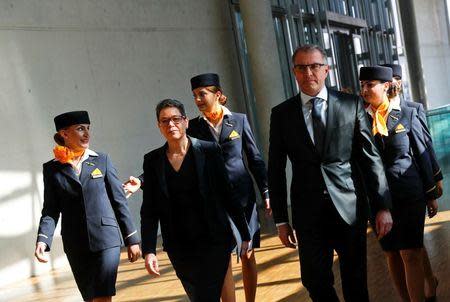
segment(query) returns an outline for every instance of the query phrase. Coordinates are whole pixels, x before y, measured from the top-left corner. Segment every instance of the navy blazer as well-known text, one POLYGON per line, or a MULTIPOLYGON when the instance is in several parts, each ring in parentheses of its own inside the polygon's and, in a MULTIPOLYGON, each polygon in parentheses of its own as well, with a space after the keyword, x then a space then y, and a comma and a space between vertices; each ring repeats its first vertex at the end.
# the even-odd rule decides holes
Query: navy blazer
MULTIPOLYGON (((429 153, 420 122, 417 116, 417 111, 413 108, 402 105, 401 110, 393 109, 389 114, 387 120, 388 136, 375 135, 375 141, 380 151, 385 169, 391 193, 394 200, 401 202, 410 202, 428 200, 436 198, 436 187, 429 153)), ((368 117, 372 122, 372 117, 368 117)))
POLYGON ((430 157, 431 163, 433 169, 433 173, 435 181, 437 182, 443 179, 443 175, 436 156, 433 145, 432 138, 431 134, 428 127, 427 122, 426 114, 422 104, 417 102, 407 101, 401 100, 401 105, 405 105, 408 107, 415 108, 417 112, 420 123, 421 124, 424 136, 430 157))
POLYGON ((315 200, 321 197, 326 189, 341 217, 350 225, 361 219, 366 220, 366 193, 362 184, 362 177, 364 177, 372 212, 376 213, 381 209, 391 209, 391 199, 380 155, 374 143, 362 99, 356 96, 328 89, 328 99, 327 120, 323 154, 319 153, 310 137, 302 111, 302 102, 299 94, 274 107, 271 114, 269 156, 269 188, 274 219, 276 223, 288 222, 286 170, 287 158, 292 162, 292 180, 290 188, 292 219, 295 229, 307 226, 317 208, 315 200))
MULTIPOLYGON (((189 137, 194 156, 198 180, 198 187, 207 222, 207 231, 211 238, 233 238, 231 227, 226 213, 228 213, 238 229, 244 241, 250 240, 250 236, 242 207, 231 194, 231 188, 224 165, 220 147, 215 143, 203 141, 189 137)), ((148 153, 144 157, 145 190, 143 190, 143 201, 141 209, 141 227, 143 256, 149 253, 156 253, 158 223, 160 223, 164 250, 174 252, 177 248, 177 238, 173 235, 177 232, 173 229, 183 227, 173 220, 171 206, 164 168, 167 144, 148 153)))
POLYGON ((46 251, 50 250, 56 225, 61 213, 61 233, 65 252, 78 251, 89 251, 94 252, 121 245, 122 241, 121 234, 127 246, 141 242, 133 223, 121 182, 118 178, 116 170, 107 154, 98 153, 98 157, 91 155, 82 164, 82 171, 78 178, 70 164, 63 164, 55 160, 51 160, 43 165, 44 187, 44 202, 39 227, 37 241, 46 243, 47 247, 46 251), (97 168, 100 172, 96 176, 92 174, 97 168))
MULTIPOLYGON (((249 173, 249 169, 257 184, 263 199, 269 199, 266 167, 256 143, 249 123, 245 114, 232 112, 232 114, 223 116, 222 129, 218 142, 222 150, 223 155, 228 176, 233 186, 234 194, 236 194, 242 206, 253 205, 256 200, 254 187, 252 179, 249 173)), ((189 126, 187 133, 192 136, 202 140, 216 142, 210 128, 202 116, 189 120, 189 126)))

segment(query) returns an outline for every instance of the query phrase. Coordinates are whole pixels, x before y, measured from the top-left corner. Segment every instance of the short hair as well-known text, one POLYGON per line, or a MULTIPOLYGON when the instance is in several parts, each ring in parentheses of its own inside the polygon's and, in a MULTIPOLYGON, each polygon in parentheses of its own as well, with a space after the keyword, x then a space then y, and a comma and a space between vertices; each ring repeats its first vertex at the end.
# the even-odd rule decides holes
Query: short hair
POLYGON ((159 115, 162 110, 166 108, 177 108, 180 112, 183 117, 186 117, 185 109, 183 104, 179 101, 174 99, 164 99, 157 104, 156 109, 156 115, 158 122, 159 120, 159 115))
POLYGON ((327 55, 324 49, 317 45, 313 44, 306 44, 296 48, 292 56, 292 63, 295 64, 295 59, 298 53, 302 52, 304 53, 308 53, 312 52, 317 51, 321 54, 325 63, 327 63, 327 55))

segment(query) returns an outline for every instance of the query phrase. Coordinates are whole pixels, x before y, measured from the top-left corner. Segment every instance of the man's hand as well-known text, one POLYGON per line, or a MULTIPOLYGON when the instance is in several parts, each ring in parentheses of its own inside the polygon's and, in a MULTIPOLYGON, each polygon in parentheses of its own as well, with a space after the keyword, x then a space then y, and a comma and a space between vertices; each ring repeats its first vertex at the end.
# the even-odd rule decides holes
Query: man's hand
POLYGON ((434 199, 432 200, 427 201, 427 207, 428 217, 431 218, 435 216, 437 214, 438 210, 438 205, 437 200, 434 199))
POLYGON ((391 214, 389 210, 379 210, 376 216, 376 230, 378 237, 376 238, 380 239, 390 232, 393 223, 391 214))
POLYGON ((265 215, 268 219, 269 218, 272 216, 272 210, 270 204, 270 199, 265 199, 265 215))
POLYGON ((156 276, 160 276, 158 260, 155 254, 151 253, 150 253, 145 256, 145 266, 149 274, 152 275, 156 276))
POLYGON ((48 262, 48 258, 45 254, 46 247, 47 247, 46 243, 41 242, 37 242, 36 245, 35 252, 34 254, 37 260, 42 263, 46 263, 48 262))
POLYGON ((437 190, 437 198, 440 198, 443 194, 443 180, 439 180, 436 184, 437 190))
POLYGON ((122 186, 126 194, 127 199, 128 198, 137 191, 138 191, 141 185, 141 183, 140 179, 130 175, 129 180, 122 184, 122 186))
POLYGON ((128 259, 130 262, 134 262, 138 260, 141 255, 141 252, 139 244, 134 244, 127 247, 128 253, 128 259))
POLYGON ((279 225, 277 228, 278 230, 278 235, 283 245, 286 247, 295 249, 297 244, 297 240, 290 225, 286 223, 286 224, 279 225))

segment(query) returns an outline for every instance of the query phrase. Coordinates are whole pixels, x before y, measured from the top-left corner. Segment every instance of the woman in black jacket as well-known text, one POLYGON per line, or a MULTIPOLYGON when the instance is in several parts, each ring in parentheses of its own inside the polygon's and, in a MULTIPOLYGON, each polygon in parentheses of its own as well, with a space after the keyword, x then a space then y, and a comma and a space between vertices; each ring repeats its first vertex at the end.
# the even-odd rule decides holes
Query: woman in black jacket
MULTIPOLYGON (((265 204, 266 214, 271 214, 268 190, 266 167, 255 141, 254 136, 247 118, 245 114, 232 112, 224 106, 227 99, 223 94, 218 75, 213 73, 196 75, 190 81, 194 100, 200 112, 199 116, 190 120, 187 134, 195 138, 218 143, 222 149, 224 161, 228 176, 233 188, 233 193, 245 210, 246 219, 249 225, 251 237, 250 249, 260 247, 260 229, 256 205, 256 196, 251 175, 255 180, 265 204)), ((254 253, 249 253, 247 257, 241 258, 245 296, 247 302, 255 301, 257 282, 257 267, 254 253)), ((227 273, 222 294, 222 302, 235 302, 235 290, 231 262, 227 273)), ((125 184, 125 189, 131 193, 136 192, 144 181, 144 173, 138 178, 130 177, 130 181, 125 184)), ((232 227, 239 247, 242 240, 235 226, 232 227)))
POLYGON ((167 141, 165 145, 146 154, 144 160, 145 187, 141 212, 141 220, 142 246, 146 267, 150 274, 159 275, 158 261, 156 257, 156 247, 158 224, 160 224, 164 248, 191 301, 219 301, 225 275, 230 261, 229 254, 234 245, 233 235, 227 214, 231 217, 243 240, 242 255, 246 253, 250 236, 243 211, 237 199, 232 195, 220 148, 216 143, 203 141, 187 136, 186 131, 189 123, 182 104, 175 100, 168 99, 160 102, 156 109, 158 124, 161 133, 167 141))

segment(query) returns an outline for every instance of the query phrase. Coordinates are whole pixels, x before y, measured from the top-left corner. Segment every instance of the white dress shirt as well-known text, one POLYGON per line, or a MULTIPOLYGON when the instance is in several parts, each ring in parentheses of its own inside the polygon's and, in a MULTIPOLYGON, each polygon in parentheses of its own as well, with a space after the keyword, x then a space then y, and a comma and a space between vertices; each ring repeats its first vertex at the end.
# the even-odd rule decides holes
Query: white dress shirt
POLYGON ((326 128, 326 115, 328 104, 328 93, 327 88, 325 85, 316 96, 310 96, 302 92, 300 94, 302 105, 302 110, 306 125, 312 141, 314 142, 314 136, 312 116, 312 104, 310 100, 313 98, 320 98, 324 100, 324 103, 322 107, 322 112, 321 116, 324 118, 323 123, 326 128))

